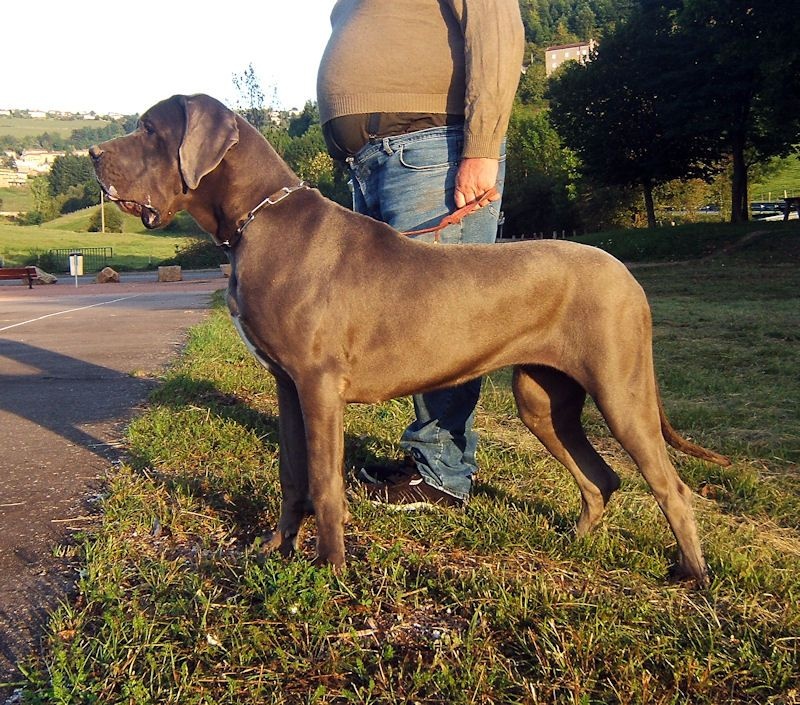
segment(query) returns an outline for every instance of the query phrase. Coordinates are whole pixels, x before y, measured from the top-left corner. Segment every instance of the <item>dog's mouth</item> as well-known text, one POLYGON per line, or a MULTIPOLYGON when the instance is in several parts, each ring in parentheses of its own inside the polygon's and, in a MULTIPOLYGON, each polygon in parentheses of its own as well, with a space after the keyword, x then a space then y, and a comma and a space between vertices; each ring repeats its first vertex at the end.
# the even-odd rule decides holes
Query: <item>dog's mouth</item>
POLYGON ((161 216, 158 210, 148 203, 144 204, 137 201, 124 199, 119 196, 116 189, 113 185, 107 187, 101 182, 99 182, 102 189, 107 199, 117 204, 120 209, 127 213, 140 218, 144 226, 149 229, 157 228, 161 223, 161 216))

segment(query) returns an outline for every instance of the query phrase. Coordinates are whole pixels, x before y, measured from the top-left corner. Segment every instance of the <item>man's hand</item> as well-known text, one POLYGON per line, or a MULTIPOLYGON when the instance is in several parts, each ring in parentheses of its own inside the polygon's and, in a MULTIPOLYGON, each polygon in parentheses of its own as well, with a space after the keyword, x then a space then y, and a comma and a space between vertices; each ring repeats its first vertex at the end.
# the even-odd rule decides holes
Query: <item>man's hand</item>
MULTIPOLYGON (((455 204, 457 208, 461 208, 469 202, 481 197, 496 186, 499 167, 498 160, 486 158, 464 158, 461 162, 456 176, 455 189, 455 204)), ((486 202, 497 201, 502 197, 496 191, 486 202)))

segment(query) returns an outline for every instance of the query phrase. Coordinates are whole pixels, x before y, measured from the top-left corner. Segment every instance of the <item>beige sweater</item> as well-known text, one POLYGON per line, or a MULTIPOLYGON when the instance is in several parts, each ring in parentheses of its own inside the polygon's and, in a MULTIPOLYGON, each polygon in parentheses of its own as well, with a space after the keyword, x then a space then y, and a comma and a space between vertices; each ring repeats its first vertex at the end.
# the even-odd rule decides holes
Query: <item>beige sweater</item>
POLYGON ((323 123, 339 116, 370 113, 406 113, 410 112, 465 115, 465 157, 497 158, 506 130, 523 60, 524 38, 518 0, 338 0, 331 14, 332 34, 323 56, 318 76, 317 89, 320 117, 323 123))

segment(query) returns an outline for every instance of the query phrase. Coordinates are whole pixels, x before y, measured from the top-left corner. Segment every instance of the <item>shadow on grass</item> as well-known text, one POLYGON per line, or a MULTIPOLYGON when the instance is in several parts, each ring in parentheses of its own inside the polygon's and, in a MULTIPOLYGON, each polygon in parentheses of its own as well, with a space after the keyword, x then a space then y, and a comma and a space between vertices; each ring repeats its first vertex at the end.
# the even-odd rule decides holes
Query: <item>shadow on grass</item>
POLYGON ((540 500, 529 498, 521 498, 499 487, 481 482, 476 482, 472 493, 473 497, 484 497, 496 503, 505 505, 527 514, 537 515, 545 518, 550 526, 556 533, 564 535, 571 535, 575 533, 577 520, 577 515, 566 514, 549 503, 540 500))
MULTIPOLYGON (((185 463, 160 457, 158 448, 151 443, 133 443, 128 460, 132 469, 163 488, 171 496, 181 496, 200 501, 210 513, 224 518, 234 536, 241 541, 250 542, 270 528, 264 525, 273 509, 263 483, 256 487, 255 478, 242 476, 233 478, 230 472, 209 472, 209 464, 200 461, 185 463)), ((214 383, 181 374, 170 378, 150 395, 149 404, 152 409, 166 409, 173 414, 199 409, 216 419, 232 423, 242 428, 242 433, 250 432, 260 440, 266 456, 278 453, 278 420, 276 416, 259 412, 235 395, 221 391, 214 383)), ((231 454, 229 450, 211 440, 211 448, 205 452, 231 454)))
MULTIPOLYGON (((274 466, 267 474, 248 472, 236 473, 235 458, 223 464, 235 467, 224 472, 210 472, 198 462, 190 466, 178 464, 171 468, 159 462, 158 449, 146 443, 131 449, 130 464, 133 469, 157 483, 171 495, 185 496, 201 502, 211 513, 224 518, 232 534, 241 542, 250 543, 272 530, 277 519, 278 505, 277 459, 279 452, 279 426, 277 414, 257 410, 239 396, 223 391, 212 382, 182 374, 169 379, 151 395, 150 403, 155 407, 165 408, 176 414, 188 410, 202 410, 212 417, 241 427, 242 433, 259 439, 264 465, 274 466)), ((544 517, 555 532, 567 535, 574 533, 575 519, 552 505, 534 498, 522 498, 501 487, 477 482, 472 496, 511 507, 521 512, 544 517)), ((390 463, 390 459, 375 455, 372 449, 381 445, 382 440, 367 434, 346 434, 344 464, 345 469, 359 468, 366 464, 390 463)), ((358 483, 348 470, 346 480, 352 486, 358 483)), ((220 447, 219 453, 232 454, 231 448, 220 447)))

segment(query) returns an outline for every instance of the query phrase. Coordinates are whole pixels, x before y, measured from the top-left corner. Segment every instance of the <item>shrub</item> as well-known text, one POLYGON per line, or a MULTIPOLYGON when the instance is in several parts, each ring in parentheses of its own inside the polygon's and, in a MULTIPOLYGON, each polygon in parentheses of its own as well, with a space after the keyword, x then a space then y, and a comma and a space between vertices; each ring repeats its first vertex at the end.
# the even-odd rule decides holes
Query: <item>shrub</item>
POLYGON ((31 250, 23 259, 21 266, 37 266, 42 270, 49 273, 61 271, 62 264, 55 255, 50 252, 44 252, 37 250, 31 250))
POLYGON ((176 248, 176 256, 161 263, 164 265, 179 265, 187 269, 195 269, 214 268, 228 261, 224 251, 204 236, 202 239, 198 239, 181 248, 176 248))
MULTIPOLYGON (((116 206, 108 204, 103 206, 105 221, 105 232, 123 233, 123 221, 122 214, 116 206)), ((101 215, 99 206, 92 214, 89 221, 88 232, 101 232, 101 215)))
POLYGON ((204 234, 202 229, 197 224, 188 212, 184 211, 180 211, 175 216, 171 222, 161 230, 173 234, 179 234, 199 236, 204 234))
POLYGON ((18 223, 21 225, 39 225, 45 222, 47 219, 45 214, 38 210, 33 210, 21 214, 18 218, 18 223))

